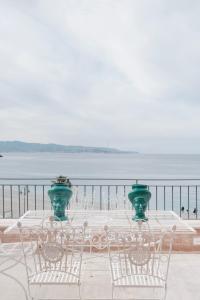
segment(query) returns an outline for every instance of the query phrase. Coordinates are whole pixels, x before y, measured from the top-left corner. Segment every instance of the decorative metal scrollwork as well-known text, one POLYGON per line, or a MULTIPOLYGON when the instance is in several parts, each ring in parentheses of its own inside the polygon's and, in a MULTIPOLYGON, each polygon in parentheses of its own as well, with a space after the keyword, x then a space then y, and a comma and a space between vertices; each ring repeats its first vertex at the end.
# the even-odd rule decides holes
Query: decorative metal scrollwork
POLYGON ((104 232, 100 232, 93 234, 90 240, 91 246, 98 250, 102 250, 106 248, 107 248, 108 244, 107 246, 107 237, 104 232))
POLYGON ((151 257, 151 253, 150 249, 148 245, 142 245, 135 244, 137 245, 132 245, 128 250, 128 256, 130 263, 135 265, 137 266, 141 266, 146 265, 149 261, 151 257))
POLYGON ((64 250, 61 244, 60 244, 56 242, 46 242, 48 243, 43 243, 43 244, 39 246, 39 251, 44 259, 44 260, 49 262, 52 263, 56 263, 62 260, 64 254, 64 250))

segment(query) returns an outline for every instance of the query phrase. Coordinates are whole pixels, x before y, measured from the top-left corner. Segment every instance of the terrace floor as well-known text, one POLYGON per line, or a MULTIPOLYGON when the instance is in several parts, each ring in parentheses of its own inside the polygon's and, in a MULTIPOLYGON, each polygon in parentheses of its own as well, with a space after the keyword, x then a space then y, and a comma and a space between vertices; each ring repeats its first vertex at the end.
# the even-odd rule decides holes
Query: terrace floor
MULTIPOLYGON (((168 281, 168 287, 167 300, 200 300, 200 253, 189 253, 187 254, 172 254, 171 259, 168 281)), ((105 257, 84 256, 82 275, 82 285, 81 289, 82 299, 111 299, 111 284, 108 257, 104 256, 105 257)), ((0 300, 14 300, 18 299, 23 300, 25 299, 23 292, 19 286, 10 279, 7 278, 0 274, 0 300)), ((76 298, 75 290, 68 290, 68 288, 50 287, 46 288, 41 291, 41 296, 49 299, 54 297, 55 299, 68 298, 76 298)), ((18 265, 15 269, 12 269, 12 274, 25 283, 25 271, 23 266, 18 265)), ((133 298, 133 290, 132 293, 124 293, 124 299, 133 298)))

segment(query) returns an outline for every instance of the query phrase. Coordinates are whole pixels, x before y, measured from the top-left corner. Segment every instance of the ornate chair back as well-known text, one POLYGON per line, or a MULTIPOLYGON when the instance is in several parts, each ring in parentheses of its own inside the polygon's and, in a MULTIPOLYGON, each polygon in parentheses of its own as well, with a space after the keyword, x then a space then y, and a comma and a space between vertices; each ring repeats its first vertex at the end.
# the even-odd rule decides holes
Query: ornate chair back
POLYGON ((175 230, 175 226, 170 232, 166 232, 160 231, 153 234, 147 224, 143 224, 138 224, 138 227, 133 230, 121 232, 117 232, 107 231, 107 236, 110 244, 109 249, 110 264, 111 268, 113 287, 127 286, 146 287, 155 287, 159 286, 165 288, 167 279, 173 239, 173 234, 175 230))
MULTIPOLYGON (((70 277, 70 283, 80 283, 81 266, 84 242, 84 227, 73 227, 69 225, 62 226, 61 222, 57 222, 52 219, 49 220, 51 221, 43 223, 43 226, 23 228, 20 223, 18 225, 26 267, 26 270, 29 282, 33 282, 32 278, 38 278, 37 275, 45 274, 47 282, 52 274, 51 283, 54 277, 54 271, 60 274, 55 276, 55 283, 63 283, 62 278, 68 281, 65 275, 68 274, 68 280, 70 277), (24 250, 24 246, 27 241, 29 241, 31 246, 31 252, 27 254, 24 250), (30 255, 32 258, 32 267, 30 270, 30 255)), ((45 283, 45 281, 41 283, 45 283)))

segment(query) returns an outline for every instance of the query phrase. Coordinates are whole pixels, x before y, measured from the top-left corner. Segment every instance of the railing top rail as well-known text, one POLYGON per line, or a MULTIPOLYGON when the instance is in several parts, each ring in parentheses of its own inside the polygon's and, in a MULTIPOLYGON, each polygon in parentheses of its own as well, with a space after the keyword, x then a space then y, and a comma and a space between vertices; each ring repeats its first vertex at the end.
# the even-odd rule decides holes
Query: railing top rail
MULTIPOLYGON (((113 178, 91 177, 70 177, 70 180, 79 180, 79 181, 83 180, 83 181, 88 180, 95 181, 93 180, 106 181, 200 181, 200 178, 113 178)), ((0 180, 4 181, 7 180, 14 180, 18 181, 25 180, 29 181, 30 180, 37 180, 35 181, 42 180, 50 180, 50 181, 54 179, 54 177, 42 178, 23 178, 25 177, 17 178, 12 178, 7 177, 5 178, 0 178, 0 180)))
MULTIPOLYGON (((169 185, 170 184, 160 184, 162 185, 156 184, 156 185, 151 184, 147 185, 152 188, 187 188, 200 187, 200 183, 198 184, 181 184, 177 185, 173 184, 169 185)), ((76 184, 72 184, 72 187, 103 187, 101 188, 108 187, 130 187, 133 185, 131 184, 87 184, 89 183, 83 184, 78 184, 74 183, 76 184)), ((0 187, 15 187, 19 186, 24 187, 49 187, 51 186, 50 182, 49 184, 41 184, 29 183, 31 184, 23 183, 18 184, 16 183, 11 183, 13 184, 5 183, 0 183, 0 187)))

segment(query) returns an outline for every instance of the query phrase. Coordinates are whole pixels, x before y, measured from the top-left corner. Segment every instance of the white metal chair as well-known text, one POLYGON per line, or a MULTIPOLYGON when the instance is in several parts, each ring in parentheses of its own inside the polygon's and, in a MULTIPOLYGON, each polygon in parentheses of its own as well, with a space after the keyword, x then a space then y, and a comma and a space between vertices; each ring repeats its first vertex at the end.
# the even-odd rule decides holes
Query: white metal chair
POLYGON ((19 222, 18 226, 23 250, 27 276, 29 296, 33 299, 36 297, 32 295, 31 287, 50 285, 76 286, 78 289, 78 298, 81 298, 80 287, 81 282, 80 280, 82 259, 84 240, 84 227, 72 227, 69 225, 62 228, 62 222, 55 222, 50 218, 50 222, 45 224, 45 226, 29 228, 23 228, 19 222), (31 242, 31 256, 26 254, 24 250, 24 245, 27 241, 31 242))
POLYGON ((130 297, 127 296, 131 291, 131 298, 134 299, 166 299, 167 285, 167 280, 170 258, 172 247, 174 227, 170 233, 157 232, 156 235, 152 233, 146 223, 145 227, 140 224, 137 230, 133 230, 125 232, 120 232, 114 233, 108 231, 108 240, 110 240, 109 255, 112 280, 112 298, 114 298, 114 290, 117 288, 123 288, 123 291, 127 292, 126 297, 126 299, 130 297), (139 287, 141 292, 147 292, 147 298, 145 293, 141 293, 144 295, 138 297, 139 287), (113 245, 118 247, 116 251, 113 246, 113 245))

